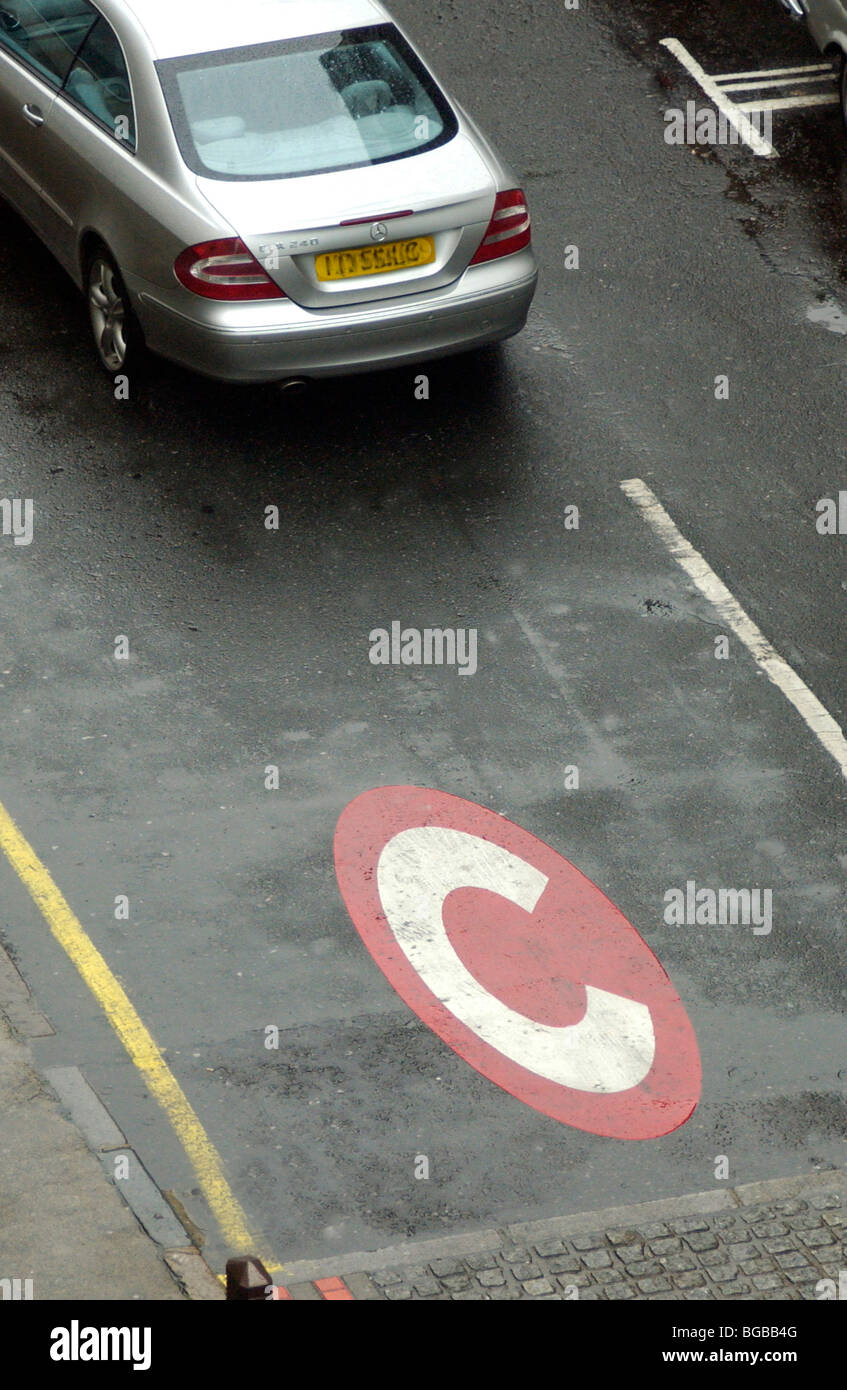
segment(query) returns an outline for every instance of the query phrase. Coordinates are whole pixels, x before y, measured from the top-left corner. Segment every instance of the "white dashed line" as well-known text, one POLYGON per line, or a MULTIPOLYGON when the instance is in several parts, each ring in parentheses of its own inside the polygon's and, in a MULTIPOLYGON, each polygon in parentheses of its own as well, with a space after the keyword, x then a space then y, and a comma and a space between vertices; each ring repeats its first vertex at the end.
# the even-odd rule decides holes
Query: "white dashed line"
POLYGON ((772 646, 698 551, 687 541, 649 487, 642 480, 635 478, 620 482, 621 489, 639 509, 654 532, 716 610, 724 623, 748 649, 757 665, 798 711, 814 735, 838 764, 843 776, 847 777, 847 741, 840 727, 805 683, 772 646))

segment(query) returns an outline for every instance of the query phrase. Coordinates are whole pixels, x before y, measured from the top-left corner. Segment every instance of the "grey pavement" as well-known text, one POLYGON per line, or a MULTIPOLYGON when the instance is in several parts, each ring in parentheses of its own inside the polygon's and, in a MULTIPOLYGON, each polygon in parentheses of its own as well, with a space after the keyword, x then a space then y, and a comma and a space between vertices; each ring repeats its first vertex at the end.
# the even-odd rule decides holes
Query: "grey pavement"
POLYGON ((847 1176, 836 1171, 749 1184, 677 1198, 489 1230, 475 1235, 409 1243, 393 1249, 334 1261, 292 1264, 280 1280, 295 1300, 320 1298, 314 1281, 341 1275, 354 1299, 396 1301, 535 1300, 548 1301, 667 1300, 706 1301, 795 1301, 838 1297, 839 1275, 847 1269, 847 1176))
MULTIPOLYGON (((183 1239, 180 1247, 168 1250, 149 1237, 107 1173, 44 1079, 36 1070, 25 1038, 47 1034, 51 1027, 35 1007, 12 964, 0 950, 0 1223, 0 1282, 0 1298, 30 1294, 34 1300, 166 1300, 215 1296, 215 1284, 197 1252, 183 1239)), ((166 1229, 171 1236, 177 1227, 174 1220, 166 1229)), ((104 1139, 121 1139, 118 1131, 104 1139)))

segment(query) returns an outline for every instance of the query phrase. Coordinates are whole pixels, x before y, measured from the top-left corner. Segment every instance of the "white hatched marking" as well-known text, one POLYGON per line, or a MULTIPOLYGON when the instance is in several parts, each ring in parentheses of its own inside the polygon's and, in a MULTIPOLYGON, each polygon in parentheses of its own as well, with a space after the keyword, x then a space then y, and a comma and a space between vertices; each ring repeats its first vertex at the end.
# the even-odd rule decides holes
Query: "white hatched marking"
POLYGON ((661 41, 661 45, 667 48, 687 70, 708 97, 736 130, 741 138, 758 156, 771 158, 777 155, 775 148, 761 136, 747 116, 731 99, 725 96, 721 88, 704 70, 676 38, 666 38, 661 41))
POLYGON ((837 91, 769 98, 757 98, 737 103, 728 94, 733 92, 758 91, 782 87, 790 89, 797 86, 836 82, 836 75, 831 63, 825 62, 762 70, 709 75, 676 38, 665 38, 659 42, 678 59, 708 98, 732 125, 743 142, 757 155, 763 157, 776 157, 778 152, 759 132, 750 117, 766 112, 798 110, 839 104, 840 98, 837 91))

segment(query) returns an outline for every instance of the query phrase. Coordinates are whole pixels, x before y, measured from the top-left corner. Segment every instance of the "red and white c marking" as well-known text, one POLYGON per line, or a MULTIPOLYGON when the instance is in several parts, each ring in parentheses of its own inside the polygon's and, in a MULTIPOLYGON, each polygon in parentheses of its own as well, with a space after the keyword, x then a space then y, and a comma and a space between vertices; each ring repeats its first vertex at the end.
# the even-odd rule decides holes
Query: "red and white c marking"
POLYGON ((439 792, 413 787, 387 787, 365 792, 343 811, 335 835, 336 872, 344 901, 369 951, 401 997, 454 1051, 502 1088, 551 1117, 593 1133, 626 1139, 653 1138, 670 1132, 686 1121, 699 1100, 701 1075, 697 1044, 687 1014, 663 968, 635 929, 599 889, 558 853, 506 819, 473 803, 439 792))

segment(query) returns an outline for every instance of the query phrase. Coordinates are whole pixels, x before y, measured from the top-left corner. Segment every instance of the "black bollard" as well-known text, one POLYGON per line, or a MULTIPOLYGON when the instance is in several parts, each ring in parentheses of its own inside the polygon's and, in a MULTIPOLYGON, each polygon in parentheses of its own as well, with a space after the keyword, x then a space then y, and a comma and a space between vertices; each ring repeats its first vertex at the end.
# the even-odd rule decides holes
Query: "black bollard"
POLYGON ((237 1257, 228 1260, 226 1266, 226 1301, 235 1301, 268 1300, 270 1296, 269 1292, 273 1284, 271 1277, 258 1257, 237 1257))

